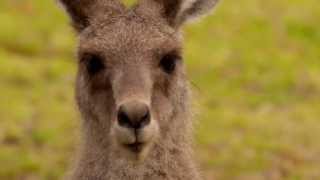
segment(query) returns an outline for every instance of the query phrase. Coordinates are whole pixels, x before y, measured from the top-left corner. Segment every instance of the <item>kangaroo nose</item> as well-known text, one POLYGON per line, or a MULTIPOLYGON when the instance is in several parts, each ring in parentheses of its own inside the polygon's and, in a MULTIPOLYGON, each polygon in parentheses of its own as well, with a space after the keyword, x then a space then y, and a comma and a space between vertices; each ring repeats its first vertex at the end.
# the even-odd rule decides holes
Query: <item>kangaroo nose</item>
POLYGON ((142 128, 150 123, 150 114, 149 107, 145 104, 140 102, 134 101, 127 103, 120 106, 118 112, 118 122, 120 126, 128 128, 132 128, 137 129, 142 128))

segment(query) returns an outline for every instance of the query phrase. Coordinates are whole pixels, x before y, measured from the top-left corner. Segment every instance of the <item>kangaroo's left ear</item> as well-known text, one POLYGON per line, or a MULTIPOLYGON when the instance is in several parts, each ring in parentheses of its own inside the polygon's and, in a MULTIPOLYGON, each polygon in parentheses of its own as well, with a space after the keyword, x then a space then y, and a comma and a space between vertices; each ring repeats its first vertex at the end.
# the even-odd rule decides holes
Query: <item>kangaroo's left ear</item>
POLYGON ((140 3, 143 8, 140 9, 143 11, 149 12, 151 11, 147 8, 152 9, 152 13, 156 13, 161 16, 161 17, 166 19, 169 24, 174 27, 178 27, 182 25, 186 22, 190 20, 194 19, 207 14, 215 7, 219 0, 144 0, 140 3))
POLYGON ((79 32, 80 32, 90 25, 91 21, 97 17, 100 16, 111 16, 116 14, 120 14, 125 8, 123 4, 117 0, 59 0, 59 2, 63 5, 70 16, 72 20, 72 23, 75 29, 79 32))

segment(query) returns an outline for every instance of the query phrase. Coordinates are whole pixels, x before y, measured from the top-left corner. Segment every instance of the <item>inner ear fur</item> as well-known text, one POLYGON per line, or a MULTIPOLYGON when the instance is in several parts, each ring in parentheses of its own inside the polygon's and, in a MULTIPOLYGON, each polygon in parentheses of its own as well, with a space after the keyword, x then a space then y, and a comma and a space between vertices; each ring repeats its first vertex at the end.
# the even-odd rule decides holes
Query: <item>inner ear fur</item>
POLYGON ((219 0, 142 0, 139 6, 139 10, 141 13, 148 14, 154 17, 164 18, 169 25, 175 28, 179 28, 182 25, 190 20, 194 19, 207 14, 215 7, 219 0))
POLYGON ((89 26, 91 21, 97 16, 101 15, 102 16, 112 16, 112 15, 121 13, 125 8, 125 7, 122 3, 117 0, 59 0, 59 1, 65 8, 71 18, 74 28, 79 32, 89 26))

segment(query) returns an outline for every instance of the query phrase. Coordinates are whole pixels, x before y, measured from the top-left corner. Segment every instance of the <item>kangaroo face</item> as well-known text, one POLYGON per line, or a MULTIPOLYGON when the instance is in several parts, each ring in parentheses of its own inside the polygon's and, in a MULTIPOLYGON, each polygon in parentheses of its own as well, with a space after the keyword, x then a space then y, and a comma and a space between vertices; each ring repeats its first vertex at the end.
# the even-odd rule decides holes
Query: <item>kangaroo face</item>
POLYGON ((168 138, 168 134, 173 132, 178 128, 185 128, 186 118, 176 117, 187 109, 188 88, 185 76, 181 51, 181 41, 180 27, 188 20, 206 13, 216 4, 217 0, 142 0, 131 9, 127 9, 119 2, 115 0, 60 0, 65 6, 71 17, 73 25, 79 34, 78 62, 79 66, 77 80, 76 90, 78 106, 85 120, 84 124, 90 124, 93 132, 100 135, 97 143, 104 144, 106 138, 109 148, 116 152, 127 152, 120 154, 139 159, 144 159, 155 144, 159 144, 163 140, 168 138))

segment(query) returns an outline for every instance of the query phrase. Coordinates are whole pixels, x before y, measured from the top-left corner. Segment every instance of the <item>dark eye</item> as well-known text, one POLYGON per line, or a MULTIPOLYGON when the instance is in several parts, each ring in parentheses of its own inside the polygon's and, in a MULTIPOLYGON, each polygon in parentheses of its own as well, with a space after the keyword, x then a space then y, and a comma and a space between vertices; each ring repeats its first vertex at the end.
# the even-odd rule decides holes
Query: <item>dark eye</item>
POLYGON ((160 66, 163 70, 165 72, 169 74, 171 74, 175 71, 176 67, 177 61, 181 59, 178 55, 174 54, 168 54, 166 55, 162 58, 160 62, 160 66))
POLYGON ((87 71, 89 75, 94 75, 98 73, 104 69, 105 69, 105 65, 103 64, 103 60, 101 56, 93 54, 86 54, 82 57, 82 61, 84 61, 85 62, 87 71))

